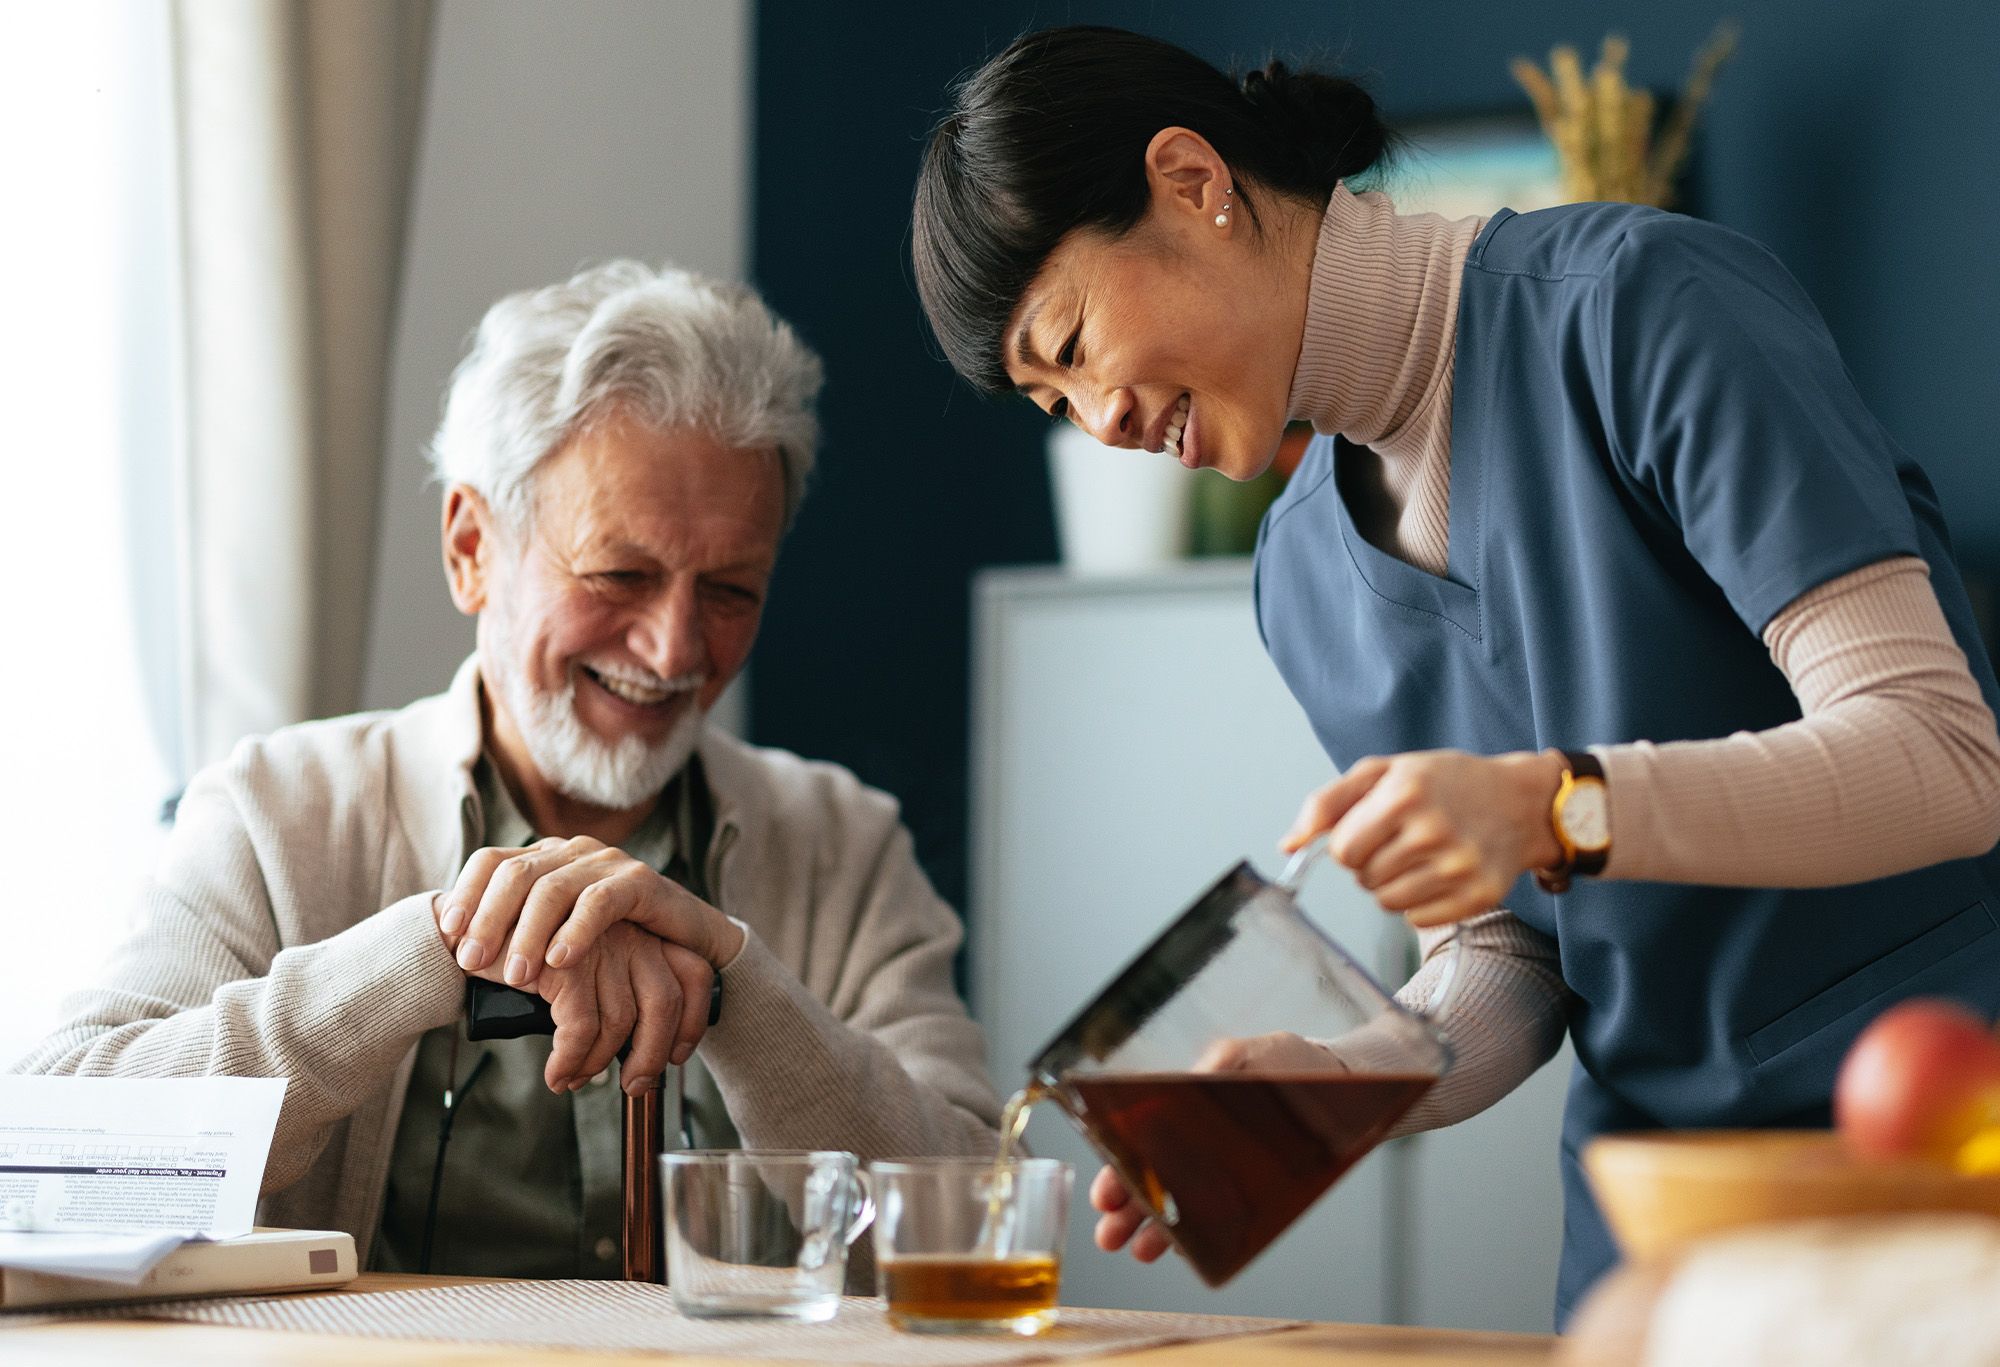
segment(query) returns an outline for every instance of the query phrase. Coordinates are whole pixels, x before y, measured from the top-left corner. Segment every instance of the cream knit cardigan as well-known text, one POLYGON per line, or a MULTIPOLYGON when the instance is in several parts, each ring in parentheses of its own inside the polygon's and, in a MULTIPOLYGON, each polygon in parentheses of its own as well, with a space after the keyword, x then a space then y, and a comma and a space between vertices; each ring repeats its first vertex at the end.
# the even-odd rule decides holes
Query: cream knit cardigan
MULTIPOLYGON (((262 1223, 345 1230, 371 1248, 407 1080, 421 1035, 459 1017, 466 981, 434 929, 431 894, 453 883, 478 823, 472 772, 482 745, 477 667, 468 660, 447 692, 399 710, 303 724, 246 742, 190 784, 161 864, 146 886, 138 924, 99 984, 66 1003, 67 1022, 15 1065, 17 1071, 104 1076, 270 1075, 290 1080, 263 1186, 262 1223)), ((846 1148, 866 1159, 895 1155, 993 1152, 998 1102, 983 1068, 983 1038, 951 984, 961 925, 922 875, 895 803, 843 769, 709 733, 699 751, 717 803, 708 875, 721 905, 750 928, 743 951, 724 969, 725 1014, 700 1047, 746 1147, 846 1148)))

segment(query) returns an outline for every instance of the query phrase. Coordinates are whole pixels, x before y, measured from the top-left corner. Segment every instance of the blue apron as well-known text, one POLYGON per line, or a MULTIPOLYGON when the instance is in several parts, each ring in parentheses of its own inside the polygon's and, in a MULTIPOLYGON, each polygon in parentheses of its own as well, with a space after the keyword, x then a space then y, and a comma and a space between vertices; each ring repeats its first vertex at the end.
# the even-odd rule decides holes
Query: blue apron
MULTIPOLYGON (((1628 206, 1589 205, 1493 218, 1471 249, 1460 298, 1453 407, 1448 574, 1436 577, 1378 549, 1357 532, 1343 488, 1359 453, 1341 439, 1317 439, 1259 534, 1256 610, 1268 649, 1337 767, 1367 755, 1448 747, 1483 753, 1726 736, 1798 719, 1797 700, 1760 640, 1767 622, 1805 590, 1889 556, 1920 555, 1990 705, 2000 702, 1929 481, 1865 411, 1818 313, 1777 260, 1743 236, 1699 221, 1628 206)), ((1557 939, 1564 979, 1577 996, 1570 1025, 1577 1055, 1562 1140, 1565 1232, 1556 1314, 1558 1325, 1617 1255, 1578 1165, 1581 1146, 1609 1130, 1825 1125, 1837 1063, 1862 1026, 1895 998, 1942 993, 2000 1012, 2000 851, 1868 883, 1807 891, 1584 880, 1558 898, 1521 879, 1506 904, 1522 921, 1557 939)))

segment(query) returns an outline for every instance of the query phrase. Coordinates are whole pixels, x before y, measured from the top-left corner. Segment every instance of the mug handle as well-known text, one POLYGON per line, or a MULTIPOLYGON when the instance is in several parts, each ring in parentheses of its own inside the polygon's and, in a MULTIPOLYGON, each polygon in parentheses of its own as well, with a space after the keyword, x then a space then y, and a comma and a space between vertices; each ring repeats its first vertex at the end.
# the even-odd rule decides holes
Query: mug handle
POLYGON ((859 1209, 843 1235, 843 1245, 851 1246, 873 1222, 876 1214, 876 1206, 872 1181, 866 1172, 858 1170, 851 1175, 859 1194, 859 1209))

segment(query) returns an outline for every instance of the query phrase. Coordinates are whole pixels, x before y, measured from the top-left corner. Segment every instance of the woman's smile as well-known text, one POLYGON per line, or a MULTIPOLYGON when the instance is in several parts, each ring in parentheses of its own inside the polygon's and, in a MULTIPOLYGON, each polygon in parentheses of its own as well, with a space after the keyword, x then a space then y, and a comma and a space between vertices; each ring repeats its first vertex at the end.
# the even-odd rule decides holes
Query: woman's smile
POLYGON ((1168 451, 1188 469, 1193 470, 1200 468, 1200 456, 1194 419, 1191 395, 1184 395, 1177 408, 1175 418, 1169 425, 1169 438, 1168 451))
POLYGON ((1237 481, 1255 478, 1270 465, 1283 431, 1303 312, 1288 305, 1245 309, 1242 301, 1274 287, 1266 258, 1216 240, 1211 220, 1190 215, 1192 226, 1178 227, 1170 201, 1162 225, 1132 240, 1110 241, 1095 233, 1074 234, 1055 249, 1024 295, 1004 333, 1011 341, 1006 374, 1016 389, 1056 417, 1069 419, 1105 445, 1168 454, 1188 470, 1213 469, 1237 481), (1270 322, 1298 311, 1299 327, 1270 322))

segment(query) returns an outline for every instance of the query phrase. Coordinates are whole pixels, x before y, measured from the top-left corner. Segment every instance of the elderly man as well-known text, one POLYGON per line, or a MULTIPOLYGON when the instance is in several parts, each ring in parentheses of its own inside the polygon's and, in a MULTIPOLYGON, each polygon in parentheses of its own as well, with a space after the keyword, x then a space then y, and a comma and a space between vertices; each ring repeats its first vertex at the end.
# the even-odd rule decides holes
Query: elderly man
POLYGON ((477 620, 477 650, 444 693, 396 711, 307 723, 247 742, 191 783, 133 939, 23 1068, 86 1075, 258 1075, 290 1080, 265 1181, 267 1223, 349 1230, 379 1269, 609 1277, 620 1272, 620 1100, 604 1069, 629 1041, 628 1086, 683 1063, 689 1136, 701 1146, 846 1148, 866 1156, 992 1152, 997 1103, 981 1065, 981 1037, 950 984, 960 925, 920 873, 894 803, 838 768, 743 744, 704 726, 706 712, 749 657, 778 550, 812 464, 820 363, 749 291, 621 261, 494 305, 455 376, 431 455, 444 485, 443 558, 454 603, 477 620), (464 1032, 468 974, 528 987, 548 1001, 556 1035, 475 1044, 464 1032), (712 978, 719 973, 727 1007, 705 1035, 712 978))

